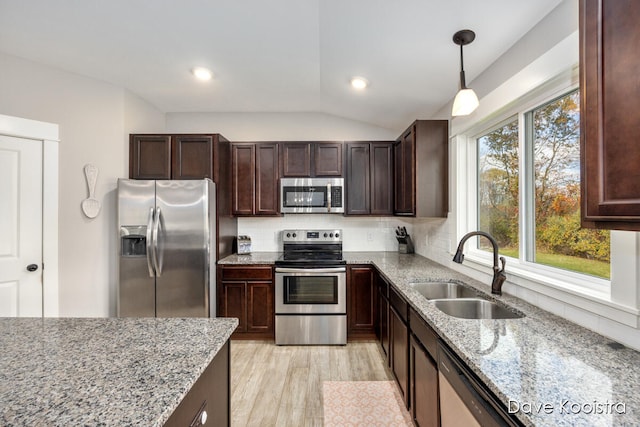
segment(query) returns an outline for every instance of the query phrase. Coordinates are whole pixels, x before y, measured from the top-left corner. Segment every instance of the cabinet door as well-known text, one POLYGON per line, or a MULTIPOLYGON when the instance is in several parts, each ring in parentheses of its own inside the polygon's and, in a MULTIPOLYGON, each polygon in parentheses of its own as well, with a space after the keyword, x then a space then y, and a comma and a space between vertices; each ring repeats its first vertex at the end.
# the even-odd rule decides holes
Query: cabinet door
POLYGON ((255 215, 277 215, 279 210, 278 205, 279 200, 278 196, 279 192, 278 187, 279 170, 278 163, 278 145, 275 143, 256 143, 255 178, 256 178, 255 215))
POLYGON ((400 316, 391 305, 389 312, 390 348, 390 352, 391 368, 394 375, 399 386, 402 397, 406 407, 409 408, 409 402, 408 383, 409 379, 408 360, 409 351, 408 348, 408 329, 400 316))
POLYGON ((222 300, 219 305, 220 313, 220 317, 234 317, 239 319, 239 325, 235 332, 236 333, 247 332, 246 282, 230 282, 222 281, 222 300))
POLYGON ((171 137, 167 135, 130 135, 130 166, 129 177, 132 179, 171 179, 171 137))
POLYGON ((346 214, 351 215, 366 215, 370 214, 370 143, 346 143, 346 214))
POLYGON ((334 142, 318 142, 314 144, 314 171, 311 172, 318 177, 342 176, 342 158, 343 144, 334 142))
POLYGON ((380 348, 385 357, 386 364, 389 366, 389 302, 385 290, 386 284, 382 279, 378 277, 378 305, 377 314, 378 318, 376 328, 377 337, 380 344, 380 348))
POLYGON ((286 142, 281 144, 282 152, 282 177, 311 177, 311 142, 286 142))
POLYGON ((370 215, 389 215, 393 214, 393 143, 386 142, 380 143, 371 143, 370 148, 370 215))
POLYGON ((273 324, 274 316, 274 307, 273 282, 247 282, 247 332, 254 333, 273 334, 274 330, 273 324))
POLYGON ((232 213, 235 215, 253 215, 255 211, 254 201, 255 199, 255 144, 238 144, 234 143, 231 148, 232 158, 232 213))
POLYGON ((448 212, 448 120, 419 120, 414 123, 413 130, 414 134, 413 161, 414 184, 412 196, 412 205, 415 216, 422 217, 446 217, 448 212))
POLYGON ((415 211, 414 207, 415 187, 414 158, 415 130, 413 126, 403 134, 397 142, 394 149, 395 159, 395 189, 394 214, 399 215, 414 215, 415 211))
POLYGON ((581 148, 582 226, 590 228, 619 229, 640 231, 640 170, 638 166, 640 157, 640 101, 640 86, 636 72, 640 67, 638 48, 640 44, 640 4, 635 0, 580 0, 580 48, 581 148))
POLYGON ((438 376, 437 365, 415 338, 411 335, 410 346, 410 372, 411 394, 411 411, 415 424, 420 427, 437 427, 439 423, 438 400, 438 376))
POLYGON ((375 333, 374 329, 375 317, 375 274, 374 270, 369 266, 361 267, 350 266, 348 273, 348 309, 347 313, 348 325, 348 332, 350 336, 362 336, 373 337, 375 333))
POLYGON ((214 138, 210 135, 175 135, 172 141, 172 179, 200 179, 207 178, 214 179, 214 174, 213 168, 214 162, 214 138))

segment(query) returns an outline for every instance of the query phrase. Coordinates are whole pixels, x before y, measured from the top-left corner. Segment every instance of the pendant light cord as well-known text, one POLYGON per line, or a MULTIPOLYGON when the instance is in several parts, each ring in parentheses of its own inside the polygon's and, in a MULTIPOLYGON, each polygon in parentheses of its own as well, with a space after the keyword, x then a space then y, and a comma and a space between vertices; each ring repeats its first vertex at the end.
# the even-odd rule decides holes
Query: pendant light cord
POLYGON ((463 56, 463 43, 461 43, 460 46, 460 63, 461 67, 460 76, 460 90, 466 89, 466 82, 464 69, 463 56))

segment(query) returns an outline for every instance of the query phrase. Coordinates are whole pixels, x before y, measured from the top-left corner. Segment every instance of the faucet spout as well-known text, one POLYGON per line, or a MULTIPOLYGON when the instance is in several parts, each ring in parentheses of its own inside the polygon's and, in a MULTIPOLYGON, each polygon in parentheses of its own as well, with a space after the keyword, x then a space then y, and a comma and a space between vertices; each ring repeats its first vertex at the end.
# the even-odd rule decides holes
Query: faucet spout
POLYGON ((482 231, 473 231, 463 236, 458 245, 453 261, 460 264, 463 262, 464 258, 463 249, 464 245, 468 239, 474 236, 483 236, 489 240, 493 249, 493 268, 492 291, 493 294, 501 295, 501 289, 503 284, 506 279, 506 275, 504 273, 506 263, 506 259, 503 257, 499 257, 499 251, 497 242, 494 237, 487 233, 482 231), (501 267, 499 265, 500 261, 501 267))

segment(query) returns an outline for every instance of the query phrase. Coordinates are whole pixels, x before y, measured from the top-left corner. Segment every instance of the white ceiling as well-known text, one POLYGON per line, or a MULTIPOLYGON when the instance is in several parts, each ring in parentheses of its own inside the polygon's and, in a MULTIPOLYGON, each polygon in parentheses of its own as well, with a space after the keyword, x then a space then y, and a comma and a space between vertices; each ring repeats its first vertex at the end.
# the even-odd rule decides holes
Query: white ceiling
POLYGON ((102 80, 126 88, 165 112, 322 112, 394 129, 402 128, 417 118, 428 117, 444 106, 455 94, 458 85, 459 49, 451 40, 457 30, 469 28, 477 33, 476 41, 464 49, 467 83, 477 76, 557 5, 561 0, 166 0, 0 0, 0 51, 102 80), (206 83, 195 81, 190 73, 193 66, 210 67, 216 78, 206 83), (365 76, 371 83, 366 92, 357 92, 347 84, 353 75, 365 76))

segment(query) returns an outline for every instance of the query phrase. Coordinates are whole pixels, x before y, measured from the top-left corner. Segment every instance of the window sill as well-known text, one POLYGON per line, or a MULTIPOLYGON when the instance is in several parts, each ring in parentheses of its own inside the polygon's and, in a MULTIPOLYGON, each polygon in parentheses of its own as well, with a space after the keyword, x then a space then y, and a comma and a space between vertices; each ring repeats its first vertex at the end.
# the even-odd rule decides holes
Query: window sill
MULTIPOLYGON (((534 271, 519 264, 513 259, 508 259, 506 271, 507 279, 503 288, 504 292, 515 296, 553 313, 574 321, 568 314, 567 306, 571 306, 634 328, 638 327, 640 311, 636 309, 611 300, 610 288, 599 287, 595 286, 588 287, 562 279, 559 275, 548 274, 534 271)), ((465 255, 464 265, 475 270, 486 273, 490 282, 492 273, 492 263, 490 259, 474 254, 465 255)), ((582 322, 576 322, 588 326, 582 322)))

